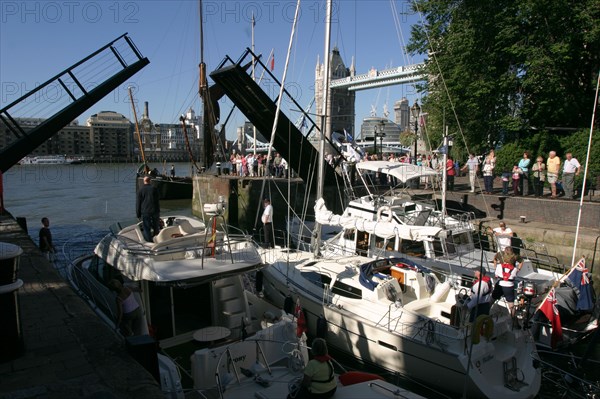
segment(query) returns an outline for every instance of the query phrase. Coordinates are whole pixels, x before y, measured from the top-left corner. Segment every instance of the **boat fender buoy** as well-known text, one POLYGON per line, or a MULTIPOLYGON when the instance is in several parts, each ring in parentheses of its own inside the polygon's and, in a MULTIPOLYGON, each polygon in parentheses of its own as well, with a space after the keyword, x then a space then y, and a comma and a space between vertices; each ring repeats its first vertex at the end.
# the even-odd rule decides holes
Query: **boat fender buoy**
POLYGON ((344 373, 339 376, 339 380, 342 385, 347 386, 359 383, 376 380, 384 380, 382 377, 376 374, 369 373, 356 371, 350 371, 345 373, 344 373))
POLYGON ((390 222, 392 219, 392 212, 390 206, 385 205, 385 206, 380 207, 377 212, 377 220, 383 222, 390 222), (382 215, 382 211, 383 212, 387 212, 387 215, 382 215))
POLYGON ((492 317, 488 315, 479 315, 475 321, 472 333, 472 340, 473 344, 479 344, 481 335, 483 335, 486 339, 490 339, 493 333, 494 326, 492 317))

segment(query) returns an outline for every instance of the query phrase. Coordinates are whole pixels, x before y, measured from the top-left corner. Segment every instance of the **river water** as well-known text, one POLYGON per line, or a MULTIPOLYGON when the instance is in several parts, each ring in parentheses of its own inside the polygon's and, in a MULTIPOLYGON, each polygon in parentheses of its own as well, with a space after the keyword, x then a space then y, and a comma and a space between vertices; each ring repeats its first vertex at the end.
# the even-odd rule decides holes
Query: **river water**
MULTIPOLYGON (((107 233, 111 224, 118 222, 132 222, 135 218, 135 178, 138 164, 84 164, 80 165, 26 165, 14 166, 3 175, 5 208, 14 216, 26 218, 29 233, 36 243, 42 217, 49 217, 55 245, 59 251, 58 264, 65 261, 60 253, 63 244, 69 240, 75 240, 80 246, 82 251, 90 251, 100 238, 107 233)), ((539 398, 581 398, 572 391, 562 396, 559 389, 551 385, 552 380, 560 380, 565 373, 553 374, 549 372, 543 383, 539 398)), ((183 200, 161 201, 161 214, 176 214, 191 215, 191 200, 183 200)), ((590 358, 593 362, 586 367, 587 377, 600 381, 600 342, 592 347, 590 358)), ((563 367, 571 358, 567 355, 543 356, 544 360, 548 359, 551 363, 563 367)), ((189 174, 189 164, 174 164, 178 175, 189 174)), ((589 348, 586 342, 572 349, 575 354, 581 356, 589 348)), ((157 164, 151 166, 163 171, 164 165, 157 164)), ((597 396, 586 397, 600 397, 600 392, 596 392, 597 396)))

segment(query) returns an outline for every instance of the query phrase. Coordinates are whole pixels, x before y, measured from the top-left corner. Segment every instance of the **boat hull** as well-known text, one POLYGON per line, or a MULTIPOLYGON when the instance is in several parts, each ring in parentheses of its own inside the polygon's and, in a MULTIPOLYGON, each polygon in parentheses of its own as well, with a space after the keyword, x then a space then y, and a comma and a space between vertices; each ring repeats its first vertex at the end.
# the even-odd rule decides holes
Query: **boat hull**
MULTIPOLYGON (((311 283, 301 279, 293 266, 286 270, 273 265, 263 269, 265 296, 278 306, 284 306, 287 295, 297 296, 306 316, 309 334, 313 335, 323 327, 319 317, 325 317, 327 328, 327 341, 330 346, 378 368, 409 376, 445 394, 456 395, 466 392, 467 397, 493 397, 530 398, 535 396, 539 390, 542 374, 532 365, 536 347, 527 333, 518 331, 513 334, 499 334, 494 342, 483 340, 479 345, 473 345, 469 360, 470 335, 461 337, 459 330, 451 326, 402 310, 402 326, 389 328, 384 315, 376 322, 359 316, 348 304, 334 303, 310 287, 311 283), (529 384, 514 390, 505 387, 506 369, 512 367, 513 360, 519 367, 529 384)), ((369 307, 368 302, 356 305, 369 307)))

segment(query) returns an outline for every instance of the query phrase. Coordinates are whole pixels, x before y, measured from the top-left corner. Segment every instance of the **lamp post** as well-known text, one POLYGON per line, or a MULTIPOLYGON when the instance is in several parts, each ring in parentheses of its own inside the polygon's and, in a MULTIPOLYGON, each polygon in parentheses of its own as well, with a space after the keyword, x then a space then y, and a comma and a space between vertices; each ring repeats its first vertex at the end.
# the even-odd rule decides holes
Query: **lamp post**
POLYGON ((411 113, 413 117, 414 121, 415 134, 414 143, 413 164, 417 165, 416 164, 417 160, 417 156, 418 134, 418 118, 420 114, 421 109, 417 102, 417 100, 416 99, 411 109, 411 113))
POLYGON ((374 125, 374 138, 375 150, 376 154, 377 152, 376 144, 377 138, 380 138, 380 155, 382 159, 383 149, 383 138, 387 136, 386 135, 384 131, 385 127, 385 123, 382 119, 380 122, 374 125))

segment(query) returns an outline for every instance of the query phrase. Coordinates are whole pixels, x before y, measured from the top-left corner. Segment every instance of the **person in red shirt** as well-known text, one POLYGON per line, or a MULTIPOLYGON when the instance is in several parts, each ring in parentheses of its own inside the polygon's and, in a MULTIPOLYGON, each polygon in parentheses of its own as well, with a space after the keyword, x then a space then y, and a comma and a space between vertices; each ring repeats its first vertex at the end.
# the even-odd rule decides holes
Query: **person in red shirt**
POLYGON ((449 155, 446 163, 447 179, 447 190, 452 191, 454 190, 454 183, 455 171, 453 159, 452 159, 449 155))

